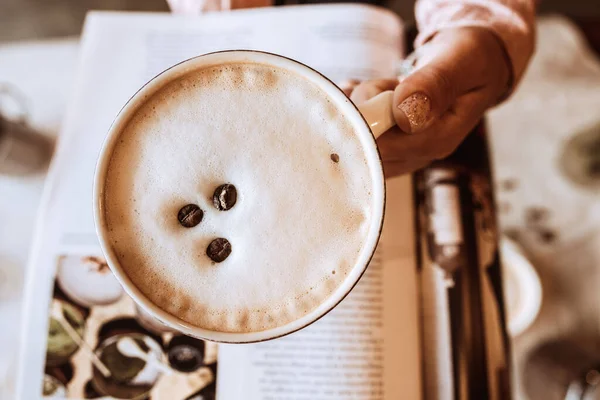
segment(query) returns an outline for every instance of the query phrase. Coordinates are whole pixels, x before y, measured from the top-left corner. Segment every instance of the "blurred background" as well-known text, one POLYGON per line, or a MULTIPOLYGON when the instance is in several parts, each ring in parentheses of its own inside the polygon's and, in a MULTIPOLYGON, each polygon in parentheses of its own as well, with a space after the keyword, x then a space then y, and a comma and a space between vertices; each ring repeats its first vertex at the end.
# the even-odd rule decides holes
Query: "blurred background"
MULTIPOLYGON (((77 35, 80 31, 86 12, 91 9, 106 10, 168 11, 167 1, 155 0, 87 0, 78 1, 60 0, 1 0, 0 5, 0 42, 28 39, 37 39, 77 35)), ((579 18, 586 18, 600 17, 600 2, 593 0, 543 0, 540 4, 540 13, 559 13, 579 18)), ((384 4, 395 11, 406 21, 410 22, 414 20, 413 12, 414 0, 392 0, 384 4)), ((302 1, 292 1, 285 4, 302 3, 302 1)))
MULTIPOLYGON (((519 324, 510 332, 517 399, 542 400, 600 400, 600 0, 542 0, 540 4, 537 52, 523 81, 511 100, 489 112, 486 119, 491 155, 497 213, 504 243, 503 257, 519 266, 508 279, 515 284, 509 290, 516 308, 526 309, 519 324)), ((19 336, 25 267, 34 231, 34 222, 42 191, 48 159, 59 132, 76 71, 79 36, 87 10, 169 11, 164 0, 0 0, 0 110, 14 121, 21 119, 41 136, 31 137, 32 141, 41 140, 43 152, 30 156, 39 162, 36 173, 17 178, 0 170, 0 343, 15 343, 19 336)), ((15 350, 0 348, 0 399, 13 399, 15 350)), ((392 9, 411 25, 413 18, 413 0, 391 0, 387 2, 371 1, 392 9)), ((280 4, 298 4, 304 1, 287 1, 280 4)))

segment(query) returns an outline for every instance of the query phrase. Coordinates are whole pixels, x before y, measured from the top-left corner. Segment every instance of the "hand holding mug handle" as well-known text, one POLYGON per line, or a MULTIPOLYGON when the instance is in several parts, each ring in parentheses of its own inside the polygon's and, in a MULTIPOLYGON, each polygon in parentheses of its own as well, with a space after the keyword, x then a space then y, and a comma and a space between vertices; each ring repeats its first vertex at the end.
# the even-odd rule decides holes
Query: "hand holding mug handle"
POLYGON ((394 92, 390 90, 381 93, 358 106, 359 110, 370 127, 373 134, 376 139, 389 129, 396 125, 396 123, 393 112, 393 100, 394 92))
MULTIPOLYGON (((387 90, 382 92, 374 97, 359 105, 358 108, 370 127, 375 139, 379 138, 382 134, 393 127, 397 124, 393 112, 393 102, 394 90, 387 90)), ((417 49, 402 60, 398 65, 398 73, 400 77, 405 77, 411 74, 414 70, 421 53, 420 49, 417 49)))
MULTIPOLYGON (((388 177, 406 174, 424 167, 433 161, 448 157, 481 120, 486 110, 502 101, 509 93, 514 84, 513 66, 502 40, 491 31, 483 27, 460 27, 440 31, 408 59, 407 68, 399 73, 401 79, 374 79, 362 82, 355 82, 342 90, 356 105, 366 101, 359 109, 363 112, 376 138, 385 173, 388 177), (393 95, 384 91, 394 90, 393 95)), ((530 43, 523 43, 528 48, 530 43)))

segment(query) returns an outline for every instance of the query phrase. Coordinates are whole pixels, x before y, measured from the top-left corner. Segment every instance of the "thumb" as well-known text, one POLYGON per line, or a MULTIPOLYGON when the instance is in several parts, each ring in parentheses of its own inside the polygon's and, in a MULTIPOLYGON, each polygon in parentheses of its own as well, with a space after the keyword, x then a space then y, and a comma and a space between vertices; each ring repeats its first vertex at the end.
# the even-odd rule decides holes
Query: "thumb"
POLYGON ((445 63, 433 61, 425 65, 403 79, 401 83, 396 87, 394 95, 394 116, 399 127, 406 133, 417 133, 424 130, 443 114, 451 107, 459 93, 458 81, 453 73, 454 68, 445 68, 445 63))
POLYGON ((505 92, 510 79, 510 66, 507 62, 502 45, 492 32, 484 28, 475 27, 471 28, 459 28, 442 30, 421 48, 417 64, 418 69, 408 76, 396 87, 394 95, 394 115, 399 128, 408 133, 417 133, 430 127, 433 122, 453 107, 457 98, 473 91, 483 91, 487 95, 481 100, 487 106, 497 102, 500 94, 505 92))

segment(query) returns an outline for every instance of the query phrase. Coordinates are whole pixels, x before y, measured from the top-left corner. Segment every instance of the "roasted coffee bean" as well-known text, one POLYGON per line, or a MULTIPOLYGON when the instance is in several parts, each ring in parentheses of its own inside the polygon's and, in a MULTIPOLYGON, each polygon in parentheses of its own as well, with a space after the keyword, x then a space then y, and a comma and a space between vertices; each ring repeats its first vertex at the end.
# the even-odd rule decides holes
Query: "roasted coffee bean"
POLYGON ((332 153, 330 156, 331 160, 335 163, 338 163, 340 158, 339 159, 339 155, 335 153, 332 153))
POLYGON ((180 209, 178 213, 178 220, 181 225, 187 228, 193 227, 197 225, 202 221, 203 217, 203 212, 198 205, 192 204, 187 204, 180 209))
POLYGON ((237 191, 234 185, 230 184, 223 184, 216 188, 213 195, 213 203, 216 208, 221 211, 225 211, 230 209, 236 204, 237 198, 237 191))
POLYGON ((228 240, 224 238, 217 238, 212 241, 208 246, 206 252, 209 258, 215 262, 219 263, 225 260, 230 254, 232 250, 232 246, 228 240))

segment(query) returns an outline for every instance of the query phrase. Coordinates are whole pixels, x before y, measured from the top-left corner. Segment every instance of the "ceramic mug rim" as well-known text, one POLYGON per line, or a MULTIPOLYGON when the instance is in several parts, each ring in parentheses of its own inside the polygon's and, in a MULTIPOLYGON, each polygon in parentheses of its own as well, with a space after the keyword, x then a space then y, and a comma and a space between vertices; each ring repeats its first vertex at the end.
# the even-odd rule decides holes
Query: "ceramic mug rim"
POLYGON ((276 54, 257 50, 225 50, 200 55, 183 61, 172 66, 152 78, 133 94, 121 109, 109 129, 101 148, 96 165, 93 188, 93 200, 94 218, 96 233, 106 260, 113 273, 127 294, 147 313, 168 327, 189 336, 221 343, 255 343, 279 338, 305 328, 323 317, 336 307, 354 288, 366 270, 375 252, 383 227, 386 199, 385 181, 383 173, 383 164, 370 126, 354 103, 331 80, 312 68, 296 60, 276 54), (373 201, 372 220, 365 243, 358 259, 348 275, 329 297, 313 310, 302 317, 280 326, 261 331, 243 332, 223 332, 197 327, 160 308, 139 290, 121 267, 105 235, 106 225, 104 210, 104 184, 108 165, 118 137, 134 112, 157 91, 174 80, 194 70, 219 64, 243 61, 261 63, 286 68, 313 82, 336 102, 339 108, 345 108, 352 114, 349 118, 355 127, 362 125, 361 143, 366 153, 370 151, 370 172, 373 179, 373 192, 379 192, 379 198, 373 201))

